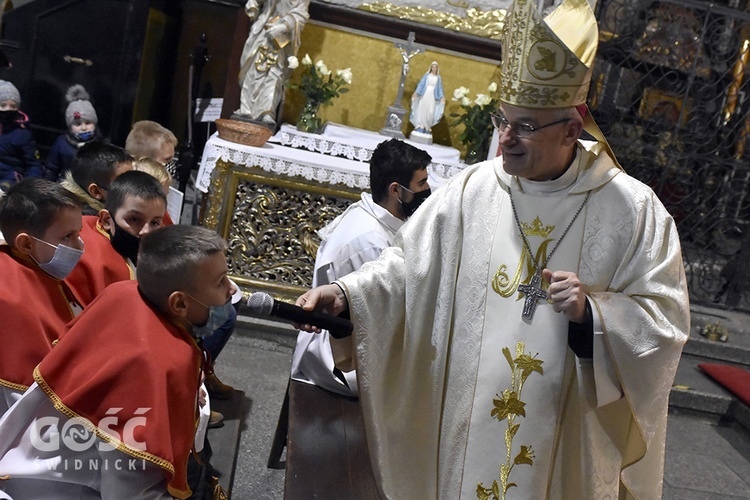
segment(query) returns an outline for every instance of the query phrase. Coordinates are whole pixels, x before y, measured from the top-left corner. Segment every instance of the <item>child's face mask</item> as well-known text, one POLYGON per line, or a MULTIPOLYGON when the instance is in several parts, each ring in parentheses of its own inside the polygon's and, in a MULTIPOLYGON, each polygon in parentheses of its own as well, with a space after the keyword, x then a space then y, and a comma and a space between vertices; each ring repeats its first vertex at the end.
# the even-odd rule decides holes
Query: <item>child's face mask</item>
POLYGON ((77 140, 83 142, 90 140, 93 138, 95 132, 96 126, 94 123, 88 120, 84 120, 76 120, 71 124, 70 129, 71 135, 77 140))
MULTIPOLYGON (((32 236, 33 239, 39 242, 55 248, 55 252, 51 260, 45 263, 37 262, 39 267, 51 276, 59 280, 63 280, 69 275, 80 259, 84 251, 83 248, 84 244, 82 239, 79 236, 78 241, 81 248, 79 249, 67 246, 62 244, 54 245, 38 238, 32 236)), ((36 261, 32 254, 31 258, 36 261)))

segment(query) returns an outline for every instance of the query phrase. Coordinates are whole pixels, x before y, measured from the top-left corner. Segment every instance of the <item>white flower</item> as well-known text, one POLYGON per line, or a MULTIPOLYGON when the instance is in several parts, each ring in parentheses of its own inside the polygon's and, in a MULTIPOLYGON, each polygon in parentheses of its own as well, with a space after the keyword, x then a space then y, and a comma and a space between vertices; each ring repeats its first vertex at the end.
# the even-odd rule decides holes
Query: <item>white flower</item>
POLYGON ((294 56, 289 56, 287 59, 287 63, 289 68, 292 69, 296 69, 299 65, 299 60, 294 56))
POLYGON ((483 94, 477 94, 477 99, 473 102, 476 104, 481 107, 483 107, 491 102, 491 98, 487 95, 483 94))
POLYGON ((462 97, 461 98, 461 105, 465 106, 469 106, 471 104, 471 100, 468 97, 464 96, 462 97))
POLYGON ((337 70, 337 71, 336 75, 344 80, 347 84, 351 84, 352 82, 352 73, 351 68, 346 68, 342 70, 337 70))
POLYGON ((488 87, 488 91, 491 93, 494 93, 497 89, 497 84, 496 82, 492 82, 488 87))
POLYGON ((319 73, 323 76, 327 76, 331 74, 331 70, 329 70, 327 66, 323 61, 322 59, 318 61, 317 61, 315 65, 319 73))
POLYGON ((468 94, 470 90, 467 88, 462 86, 454 90, 453 95, 453 99, 451 99, 455 101, 462 100, 468 94))
POLYGON ((305 54, 304 58, 302 59, 301 63, 306 66, 310 66, 312 65, 312 61, 309 55, 310 54, 305 54))

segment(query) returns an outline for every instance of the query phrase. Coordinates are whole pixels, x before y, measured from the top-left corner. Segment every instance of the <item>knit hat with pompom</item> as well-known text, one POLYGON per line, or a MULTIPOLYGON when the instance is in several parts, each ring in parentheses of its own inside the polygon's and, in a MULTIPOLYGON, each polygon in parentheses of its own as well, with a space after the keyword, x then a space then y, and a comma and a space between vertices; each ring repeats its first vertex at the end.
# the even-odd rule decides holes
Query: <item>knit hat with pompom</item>
POLYGON ((66 123, 69 128, 76 119, 92 121, 95 125, 99 121, 93 106, 89 100, 89 95, 82 85, 77 84, 70 87, 66 93, 66 99, 69 103, 65 113, 66 123))

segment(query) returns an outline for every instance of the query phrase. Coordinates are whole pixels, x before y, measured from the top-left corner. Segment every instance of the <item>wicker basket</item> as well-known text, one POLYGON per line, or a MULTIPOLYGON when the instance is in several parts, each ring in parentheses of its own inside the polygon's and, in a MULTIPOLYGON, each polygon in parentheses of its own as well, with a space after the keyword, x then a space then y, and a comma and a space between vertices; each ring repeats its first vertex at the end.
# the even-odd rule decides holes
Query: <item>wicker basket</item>
POLYGON ((258 147, 262 147, 272 135, 273 131, 265 126, 243 121, 224 119, 217 119, 216 122, 219 137, 225 140, 249 146, 258 147))

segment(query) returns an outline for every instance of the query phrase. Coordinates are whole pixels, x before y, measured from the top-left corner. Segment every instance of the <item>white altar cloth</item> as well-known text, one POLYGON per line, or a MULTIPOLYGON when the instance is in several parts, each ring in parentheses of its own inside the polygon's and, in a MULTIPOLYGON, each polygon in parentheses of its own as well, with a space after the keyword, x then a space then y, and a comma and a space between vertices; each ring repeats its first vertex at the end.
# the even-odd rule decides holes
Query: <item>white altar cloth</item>
MULTIPOLYGON (((373 151, 378 144, 391 138, 375 132, 328 122, 322 134, 313 134, 298 131, 294 126, 287 124, 282 124, 280 130, 268 141, 297 148, 301 147, 310 150, 332 155, 340 156, 365 162, 369 162, 373 151)), ((460 151, 452 147, 433 144, 425 144, 405 140, 403 141, 427 152, 432 158, 433 165, 456 165, 460 163, 460 151)))
MULTIPOLYGON (((246 146, 220 139, 217 133, 213 134, 206 143, 196 181, 196 188, 207 194, 212 171, 219 159, 239 165, 256 166, 268 172, 294 176, 329 184, 338 184, 362 190, 369 189, 369 160, 375 147, 390 137, 329 122, 323 134, 310 134, 297 131, 294 126, 284 124, 276 135, 271 138, 263 147, 246 146)), ((433 190, 467 166, 460 161, 460 152, 454 148, 436 145, 428 145, 405 141, 428 152, 434 160, 428 168, 429 182, 433 190)))

